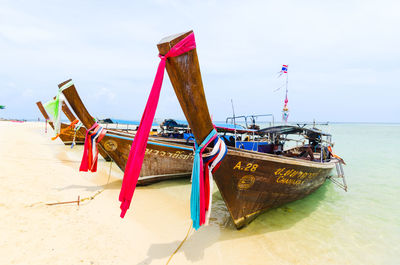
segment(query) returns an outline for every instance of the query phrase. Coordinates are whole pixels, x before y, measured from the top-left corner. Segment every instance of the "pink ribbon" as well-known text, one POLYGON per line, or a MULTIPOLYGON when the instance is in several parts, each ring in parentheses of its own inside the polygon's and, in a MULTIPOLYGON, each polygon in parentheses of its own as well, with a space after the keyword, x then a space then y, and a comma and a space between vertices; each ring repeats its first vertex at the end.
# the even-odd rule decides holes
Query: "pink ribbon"
POLYGON ((180 41, 173 47, 170 50, 166 55, 159 55, 161 60, 159 64, 155 78, 141 121, 139 128, 136 134, 130 151, 125 170, 121 189, 119 197, 121 204, 121 219, 125 216, 126 212, 129 208, 132 198, 139 176, 143 161, 149 135, 156 111, 164 75, 165 67, 167 58, 178 56, 196 48, 194 33, 192 33, 180 41))

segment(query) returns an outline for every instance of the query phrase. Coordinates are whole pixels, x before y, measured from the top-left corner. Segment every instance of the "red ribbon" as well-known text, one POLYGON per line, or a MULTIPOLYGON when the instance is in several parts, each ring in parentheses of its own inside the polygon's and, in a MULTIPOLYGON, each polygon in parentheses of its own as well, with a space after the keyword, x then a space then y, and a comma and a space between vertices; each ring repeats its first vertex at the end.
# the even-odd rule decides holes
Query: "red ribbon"
POLYGON ((96 123, 91 127, 91 128, 87 130, 85 138, 84 150, 82 159, 80 167, 80 171, 84 171, 86 172, 88 171, 95 172, 97 171, 97 167, 98 153, 97 143, 99 143, 105 135, 106 134, 106 130, 104 129, 96 123), (100 129, 101 131, 95 142, 95 146, 93 146, 92 140, 92 136, 96 135, 100 129), (90 131, 95 130, 92 132, 90 131))
POLYGON ((192 33, 180 41, 173 47, 170 50, 166 55, 159 55, 161 60, 159 64, 155 78, 141 121, 139 128, 135 136, 129 155, 125 170, 121 189, 119 197, 121 204, 121 218, 123 218, 130 205, 135 188, 138 180, 142 165, 149 135, 156 111, 164 75, 165 67, 167 58, 178 56, 196 48, 194 33, 192 33))

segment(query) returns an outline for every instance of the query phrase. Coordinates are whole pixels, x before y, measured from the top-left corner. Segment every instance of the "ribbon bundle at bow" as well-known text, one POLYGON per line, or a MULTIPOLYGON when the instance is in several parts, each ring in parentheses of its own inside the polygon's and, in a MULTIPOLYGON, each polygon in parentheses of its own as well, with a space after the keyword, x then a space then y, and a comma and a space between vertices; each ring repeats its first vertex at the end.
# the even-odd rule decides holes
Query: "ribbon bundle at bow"
POLYGON ((130 205, 132 198, 139 176, 143 161, 149 135, 154 118, 158 102, 164 74, 166 62, 166 58, 178 56, 196 48, 195 38, 193 32, 172 47, 166 55, 159 55, 161 60, 159 64, 154 82, 141 120, 139 128, 136 134, 131 148, 126 166, 122 185, 119 197, 121 204, 121 217, 123 218, 130 205))
POLYGON ((91 128, 87 130, 85 138, 84 150, 82 159, 80 167, 80 171, 84 171, 86 172, 88 171, 95 172, 97 171, 97 167, 98 153, 99 153, 97 145, 102 139, 106 133, 106 130, 98 124, 96 122, 91 128))
POLYGON ((62 102, 64 99, 63 95, 61 94, 63 90, 73 85, 73 81, 69 81, 61 87, 59 89, 55 99, 47 102, 44 105, 44 107, 48 113, 52 116, 54 127, 55 133, 58 134, 60 133, 60 119, 62 107, 62 102))
POLYGON ((195 154, 192 173, 192 184, 190 208, 191 208, 191 218, 193 222, 193 227, 197 230, 202 224, 207 224, 211 213, 212 194, 213 182, 212 173, 219 167, 220 163, 227 153, 227 149, 224 141, 218 136, 217 132, 214 128, 198 147, 195 140, 195 154), (214 142, 214 146, 211 152, 203 155, 204 151, 211 142, 214 142))
POLYGON ((55 140, 61 135, 59 134, 62 134, 67 131, 71 128, 71 130, 74 130, 75 126, 79 121, 80 120, 75 119, 72 123, 65 128, 60 130, 60 133, 57 133, 56 136, 55 136, 50 139, 55 140))

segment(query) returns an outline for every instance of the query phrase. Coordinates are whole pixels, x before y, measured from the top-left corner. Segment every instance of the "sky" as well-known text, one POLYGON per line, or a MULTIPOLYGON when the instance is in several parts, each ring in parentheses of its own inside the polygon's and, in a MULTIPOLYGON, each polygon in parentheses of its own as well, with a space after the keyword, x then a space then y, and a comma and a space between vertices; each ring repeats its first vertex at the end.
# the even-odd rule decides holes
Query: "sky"
MULTIPOLYGON (((6 109, 0 111, 0 118, 34 119, 42 117, 34 102, 50 100, 57 92, 59 83, 71 78, 91 115, 100 118, 110 117, 133 120, 139 120, 144 109, 154 78, 159 61, 156 45, 163 37, 190 30, 194 30, 205 92, 210 112, 214 120, 221 121, 232 114, 231 99, 237 115, 264 114, 271 113, 280 121, 285 93, 284 89, 276 90, 284 84, 284 78, 276 78, 282 64, 289 64, 289 121, 367 122, 400 122, 400 15, 400 1, 338 0, 316 1, 234 1, 180 1, 176 0, 138 1, 74 1, 41 0, 37 1, 0 0, 0 105, 6 105, 6 109)), ((172 88, 166 73, 155 119, 173 118, 184 119, 183 114, 172 88)))

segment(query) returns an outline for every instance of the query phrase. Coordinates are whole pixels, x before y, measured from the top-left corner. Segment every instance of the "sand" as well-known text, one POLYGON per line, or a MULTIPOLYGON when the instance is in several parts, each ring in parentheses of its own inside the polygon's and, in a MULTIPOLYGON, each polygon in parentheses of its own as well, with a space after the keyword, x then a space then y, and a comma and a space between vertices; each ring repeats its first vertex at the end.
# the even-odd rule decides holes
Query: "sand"
MULTIPOLYGON (((0 186, 1 194, 0 203, 1 233, 0 246, 0 264, 165 264, 171 255, 185 236, 190 226, 189 207, 190 184, 188 180, 175 181, 173 185, 166 182, 137 189, 130 209, 124 219, 119 218, 120 213, 118 196, 122 178, 122 173, 114 163, 110 174, 110 163, 99 159, 98 173, 86 173, 78 172, 82 151, 82 145, 71 149, 59 140, 51 141, 52 131, 45 133, 43 123, 30 122, 24 123, 0 122, 0 186), (89 197, 103 190, 95 199, 82 202, 80 206, 74 204, 50 206, 44 204, 48 203, 77 200, 78 195, 82 198, 89 197)), ((210 226, 191 234, 181 249, 171 260, 171 264, 246 264, 246 255, 231 255, 233 250, 239 250, 231 242, 224 240, 219 242, 220 232, 218 226, 210 226)), ((230 219, 225 212, 223 218, 230 219)))

